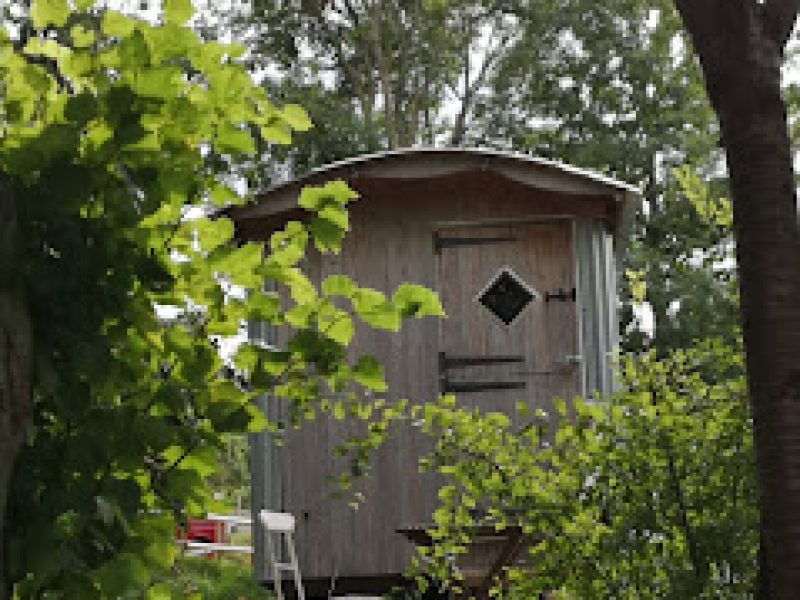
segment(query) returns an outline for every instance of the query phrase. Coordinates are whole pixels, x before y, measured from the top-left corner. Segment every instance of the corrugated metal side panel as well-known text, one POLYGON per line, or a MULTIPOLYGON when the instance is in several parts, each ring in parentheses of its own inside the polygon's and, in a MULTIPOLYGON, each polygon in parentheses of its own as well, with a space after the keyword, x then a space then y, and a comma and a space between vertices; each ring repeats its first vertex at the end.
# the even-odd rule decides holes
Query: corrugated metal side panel
POLYGON ((600 374, 602 369, 599 363, 601 355, 599 346, 600 338, 600 324, 598 320, 597 294, 598 278, 593 229, 593 221, 581 220, 576 223, 576 241, 579 267, 578 280, 578 301, 580 305, 581 334, 584 375, 584 393, 587 398, 596 394, 601 388, 600 374))
POLYGON ((589 377, 592 367, 589 363, 591 357, 587 351, 587 336, 590 335, 591 326, 588 322, 590 315, 588 309, 590 302, 587 289, 588 277, 586 272, 589 267, 586 258, 588 252, 586 231, 588 222, 584 220, 575 220, 573 224, 573 251, 575 266, 576 300, 577 336, 577 349, 582 358, 580 365, 580 395, 585 398, 589 388, 589 377))
POLYGON ((607 394, 617 390, 616 363, 616 358, 619 348, 619 304, 617 292, 618 288, 617 273, 617 255, 615 251, 613 234, 603 229, 606 290, 606 314, 608 322, 608 337, 605 358, 608 383, 607 394))
MULTIPOLYGON (((254 574, 257 581, 265 581, 271 577, 266 571, 266 549, 264 533, 258 519, 258 512, 262 509, 283 510, 282 467, 281 449, 272 435, 267 430, 249 435, 251 470, 251 508, 253 524, 254 574)), ((266 323, 252 322, 248 326, 248 338, 252 341, 272 345, 277 343, 277 333, 274 327, 266 323)), ((277 402, 266 393, 257 399, 258 406, 270 422, 278 422, 281 418, 280 410, 277 402)))
POLYGON ((612 235, 606 231, 604 222, 595 220, 578 220, 575 226, 575 239, 577 270, 577 297, 580 320, 580 337, 583 366, 584 395, 589 398, 597 393, 608 394, 613 390, 613 356, 618 339, 617 316, 616 281, 612 235))

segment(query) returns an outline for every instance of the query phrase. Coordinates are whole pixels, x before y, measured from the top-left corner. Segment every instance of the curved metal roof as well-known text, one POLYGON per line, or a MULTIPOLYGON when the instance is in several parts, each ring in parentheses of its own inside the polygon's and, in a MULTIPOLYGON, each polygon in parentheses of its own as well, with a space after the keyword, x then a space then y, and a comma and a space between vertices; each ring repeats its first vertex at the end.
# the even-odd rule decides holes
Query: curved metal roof
POLYGON ((590 170, 577 167, 558 161, 521 153, 487 148, 446 148, 424 147, 410 147, 356 156, 316 168, 297 178, 278 185, 271 189, 283 187, 296 182, 300 182, 319 174, 356 166, 366 163, 381 161, 394 157, 403 157, 424 155, 445 157, 449 155, 460 156, 465 155, 492 158, 508 159, 542 167, 558 170, 566 174, 579 176, 618 190, 638 194, 642 191, 636 187, 626 183, 590 170))
POLYGON ((302 186, 331 178, 351 179, 356 177, 377 178, 422 179, 477 169, 497 172, 532 187, 579 194, 607 194, 614 197, 620 202, 623 213, 629 212, 642 193, 637 187, 592 171, 552 160, 514 152, 482 148, 448 148, 412 147, 357 156, 314 169, 298 177, 276 185, 259 194, 255 202, 234 210, 235 219, 257 218, 286 211, 296 206, 296 193, 302 186))

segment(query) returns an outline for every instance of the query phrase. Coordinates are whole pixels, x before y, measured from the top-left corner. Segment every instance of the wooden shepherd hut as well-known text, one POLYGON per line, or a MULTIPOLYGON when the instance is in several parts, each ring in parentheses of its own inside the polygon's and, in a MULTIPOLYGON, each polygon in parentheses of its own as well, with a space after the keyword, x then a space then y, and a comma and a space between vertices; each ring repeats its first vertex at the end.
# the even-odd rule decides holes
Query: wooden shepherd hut
MULTIPOLYGON (((405 281, 422 284, 438 291, 448 318, 409 321, 400 334, 357 329, 352 352, 372 354, 384 363, 390 399, 429 400, 444 392, 455 392, 458 403, 511 413, 518 401, 548 410, 552 399, 609 392, 612 387, 612 353, 617 342, 616 274, 625 243, 624 233, 640 198, 637 189, 613 179, 549 160, 498 151, 463 149, 406 149, 363 156, 329 165, 267 191, 254 203, 233 214, 240 239, 263 240, 289 220, 303 216, 296 203, 301 187, 341 178, 361 195, 351 206, 351 228, 339 256, 310 255, 305 269, 317 283, 329 274, 346 273, 362 285, 388 292, 405 281)), ((399 431, 375 454, 371 474, 360 486, 367 500, 355 511, 332 497, 330 479, 341 467, 331 450, 353 433, 345 423, 321 418, 289 433, 280 448, 266 434, 259 434, 252 443, 253 506, 289 512, 297 517, 296 541, 301 571, 311 590, 371 590, 396 580, 407 566, 414 547, 396 532, 400 528, 430 522, 438 488, 434 476, 418 473, 417 460, 426 448, 424 440, 411 428, 399 431)), ((281 331, 261 331, 258 335, 280 347, 281 331)), ((273 420, 283 418, 267 397, 263 408, 273 420)), ((257 538, 257 574, 264 579, 263 558, 257 538)))

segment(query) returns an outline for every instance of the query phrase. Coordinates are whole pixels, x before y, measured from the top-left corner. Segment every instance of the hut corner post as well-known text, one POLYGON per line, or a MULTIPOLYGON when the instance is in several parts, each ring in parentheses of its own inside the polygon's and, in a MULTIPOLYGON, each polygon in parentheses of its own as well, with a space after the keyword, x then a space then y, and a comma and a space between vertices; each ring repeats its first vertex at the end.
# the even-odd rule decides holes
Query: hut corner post
MULTIPOLYGON (((262 509, 283 510, 282 493, 282 481, 283 473, 279 445, 276 439, 276 434, 264 430, 249 434, 251 489, 251 504, 253 559, 253 577, 258 582, 265 582, 270 578, 266 566, 267 558, 265 532, 261 524, 259 514, 262 509)), ((263 323, 250 323, 248 327, 248 336, 255 341, 272 346, 277 345, 277 331, 274 326, 263 323)), ((271 423, 278 424, 281 420, 281 412, 274 398, 267 393, 257 398, 257 406, 271 423)), ((266 281, 264 288, 265 292, 277 292, 277 284, 272 281, 266 281)))
POLYGON ((16 273, 17 231, 16 206, 10 186, 0 173, 0 600, 7 600, 10 596, 10 583, 8 579, 5 529, 7 501, 10 492, 9 487, 16 459, 22 444, 32 405, 31 390, 33 337, 29 313, 16 273))

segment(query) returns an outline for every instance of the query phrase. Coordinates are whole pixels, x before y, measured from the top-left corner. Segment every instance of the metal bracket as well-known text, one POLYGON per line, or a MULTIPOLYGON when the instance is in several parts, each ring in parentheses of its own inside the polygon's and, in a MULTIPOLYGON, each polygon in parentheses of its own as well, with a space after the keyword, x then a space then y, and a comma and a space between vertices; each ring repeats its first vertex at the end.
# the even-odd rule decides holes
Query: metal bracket
POLYGON ((520 355, 448 356, 443 352, 439 352, 439 373, 440 385, 442 393, 467 393, 498 390, 525 389, 528 384, 524 381, 452 381, 449 376, 449 370, 456 368, 465 368, 484 365, 524 363, 525 357, 520 355))
POLYGON ((506 243, 514 242, 519 239, 513 236, 497 236, 475 237, 444 237, 438 232, 434 232, 434 250, 438 255, 443 248, 465 246, 506 243))
POLYGON ((477 355, 473 356, 462 355, 458 356, 449 356, 443 352, 439 352, 439 366, 440 372, 455 368, 495 364, 519 363, 523 363, 526 358, 522 355, 487 355, 481 356, 477 355))
POLYGON ((572 288, 571 290, 566 290, 559 288, 557 292, 547 292, 545 295, 545 301, 548 302, 552 300, 556 300, 564 302, 569 301, 576 301, 576 288, 572 288))
POLYGON ((513 381, 509 382, 493 381, 482 381, 478 382, 474 381, 454 382, 444 379, 442 383, 442 389, 443 393, 470 393, 488 391, 505 390, 524 389, 527 387, 527 383, 523 381, 513 381))

